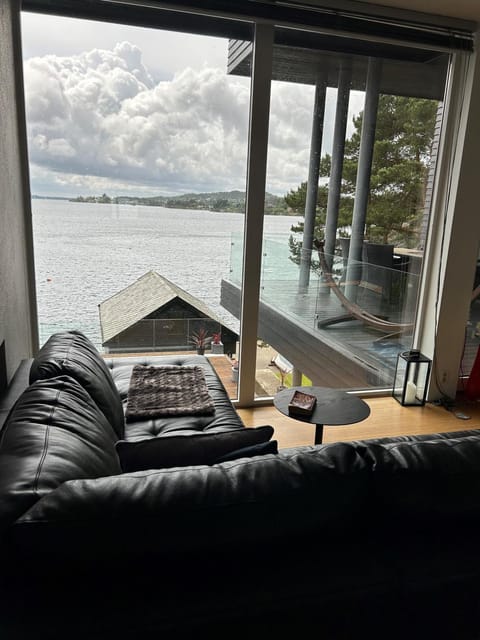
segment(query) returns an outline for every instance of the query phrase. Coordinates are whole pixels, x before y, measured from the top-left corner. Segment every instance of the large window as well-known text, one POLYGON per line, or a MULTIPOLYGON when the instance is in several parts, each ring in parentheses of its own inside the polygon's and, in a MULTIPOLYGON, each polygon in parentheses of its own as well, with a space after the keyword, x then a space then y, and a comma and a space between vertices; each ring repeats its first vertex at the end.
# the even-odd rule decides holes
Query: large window
POLYGON ((153 29, 117 23, 114 4, 99 5, 109 23, 24 13, 22 25, 40 329, 42 343, 52 331, 73 326, 83 329, 100 348, 117 352, 194 350, 197 335, 207 332, 207 356, 226 355, 228 381, 244 403, 273 395, 278 388, 294 384, 314 384, 359 390, 389 388, 398 352, 411 347, 417 319, 417 301, 430 223, 429 219, 450 57, 450 31, 414 25, 397 30, 392 20, 370 26, 368 36, 361 35, 363 21, 342 19, 342 36, 336 34, 327 15, 272 6, 278 21, 263 14, 262 2, 249 9, 260 15, 224 17, 211 12, 202 15, 122 6, 122 15, 144 25, 152 17, 153 29), (47 40, 36 37, 47 30, 53 36, 47 40), (212 335, 223 344, 213 349, 212 335))
POLYGON ((239 320, 220 305, 220 282, 229 273, 231 239, 243 232, 250 86, 249 78, 227 75, 229 38, 23 13, 23 42, 36 272, 39 309, 39 331, 42 344, 53 331, 76 328, 84 331, 100 350, 112 352, 192 351, 202 345, 195 342, 204 335, 208 354, 212 352, 211 342, 218 334, 225 353, 234 361, 239 335, 239 320), (38 41, 37 34, 49 32, 52 36, 38 41))

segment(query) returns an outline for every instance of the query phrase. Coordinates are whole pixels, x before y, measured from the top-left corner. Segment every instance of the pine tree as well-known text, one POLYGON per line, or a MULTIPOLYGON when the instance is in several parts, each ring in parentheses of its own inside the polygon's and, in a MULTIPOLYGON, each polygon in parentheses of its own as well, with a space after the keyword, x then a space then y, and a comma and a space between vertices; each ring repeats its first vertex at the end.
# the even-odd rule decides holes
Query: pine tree
MULTIPOLYGON (((381 95, 379 101, 367 216, 366 239, 374 242, 393 243, 409 247, 414 244, 423 211, 426 179, 430 161, 430 153, 433 140, 437 107, 436 101, 387 95, 381 95)), ((350 225, 352 218, 363 115, 362 111, 353 121, 355 131, 345 144, 342 191, 339 213, 339 228, 350 225)), ((328 192, 328 185, 319 186, 315 230, 316 237, 322 238, 325 221, 328 192)), ((302 183, 297 190, 291 190, 285 197, 286 204, 299 214, 304 215, 307 183, 302 183)), ((292 260, 298 263, 302 240, 292 235, 289 241, 292 260)), ((320 174, 324 180, 329 177, 331 158, 327 155, 322 158, 320 174)), ((303 222, 291 227, 293 234, 302 234, 303 222)))

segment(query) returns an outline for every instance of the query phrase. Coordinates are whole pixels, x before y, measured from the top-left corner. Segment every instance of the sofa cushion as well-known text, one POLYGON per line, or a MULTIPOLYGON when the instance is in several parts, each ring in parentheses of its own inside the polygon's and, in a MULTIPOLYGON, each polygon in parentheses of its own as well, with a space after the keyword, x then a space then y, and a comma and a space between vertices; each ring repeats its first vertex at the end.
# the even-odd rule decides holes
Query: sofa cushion
POLYGON ((197 434, 201 432, 217 433, 221 431, 242 430, 245 426, 230 399, 220 378, 208 358, 196 355, 181 355, 177 355, 121 357, 105 358, 105 362, 118 389, 126 410, 130 382, 134 366, 138 364, 147 367, 155 366, 198 367, 202 369, 207 384, 208 392, 214 402, 215 410, 211 415, 162 416, 151 419, 128 420, 125 425, 125 434, 122 439, 129 441, 137 441, 157 437, 180 435, 184 436, 197 434))
POLYGON ((176 436, 156 438, 134 442, 118 441, 116 447, 122 468, 124 472, 138 471, 142 470, 195 465, 212 465, 222 456, 237 449, 269 441, 273 434, 273 428, 267 425, 255 428, 247 428, 216 433, 206 433, 189 436, 176 436))
POLYGON ((470 520, 476 523, 480 522, 480 441, 479 435, 465 436, 461 433, 459 438, 446 438, 441 434, 430 434, 428 438, 406 441, 402 438, 381 445, 368 441, 351 443, 359 454, 372 469, 371 480, 371 498, 383 515, 382 524, 391 525, 396 534, 411 533, 413 522, 415 527, 436 530, 449 524, 454 527, 462 520, 470 520))
POLYGON ((278 454, 278 443, 275 439, 270 441, 249 446, 240 448, 226 454, 216 459, 215 464, 218 464, 223 462, 235 460, 247 457, 252 457, 270 454, 278 454))
MULTIPOLYGON (((94 480, 73 480, 65 483, 36 503, 13 527, 15 540, 23 554, 43 556, 50 552, 56 561, 63 554, 92 560, 92 545, 95 549, 94 561, 114 553, 117 562, 143 562, 148 573, 148 562, 159 555, 178 566, 185 560, 185 554, 200 551, 216 555, 221 545, 234 555, 250 542, 255 549, 269 548, 273 541, 314 535, 320 549, 322 536, 332 533, 355 539, 364 523, 372 524, 372 513, 365 508, 370 484, 370 468, 349 443, 337 443, 299 449, 287 455, 283 453, 253 459, 245 458, 234 463, 147 470, 94 480)), ((161 570, 154 568, 154 580, 158 581, 161 570)), ((363 551, 359 544, 358 553, 363 551)))
POLYGON ((11 412, 1 433, 0 444, 0 529, 10 524, 43 496, 68 480, 82 478, 96 478, 120 473, 121 469, 115 449, 116 434, 104 415, 83 387, 74 379, 65 376, 34 382, 23 392, 11 412))
POLYGON ((68 331, 60 333, 53 334, 40 350, 32 364, 30 372, 30 383, 36 380, 50 378, 62 375, 66 375, 76 379, 87 391, 107 418, 120 439, 124 434, 124 417, 121 399, 108 368, 103 359, 91 341, 81 331, 68 331))

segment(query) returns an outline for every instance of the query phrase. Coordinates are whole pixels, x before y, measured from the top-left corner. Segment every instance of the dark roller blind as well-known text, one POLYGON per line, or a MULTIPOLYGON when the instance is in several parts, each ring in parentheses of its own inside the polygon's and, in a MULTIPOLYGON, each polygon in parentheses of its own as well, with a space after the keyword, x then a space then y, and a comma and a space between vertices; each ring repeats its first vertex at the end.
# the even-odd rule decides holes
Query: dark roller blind
POLYGON ((137 26, 156 27, 248 40, 251 36, 251 21, 266 20, 280 26, 294 26, 316 28, 333 33, 339 32, 367 38, 383 39, 440 49, 473 51, 475 25, 469 22, 407 11, 389 9, 361 2, 357 4, 348 1, 302 2, 291 1, 245 0, 178 0, 171 2, 148 0, 141 2, 122 2, 112 0, 24 0, 21 7, 25 10, 90 19, 98 19, 132 24, 137 26))

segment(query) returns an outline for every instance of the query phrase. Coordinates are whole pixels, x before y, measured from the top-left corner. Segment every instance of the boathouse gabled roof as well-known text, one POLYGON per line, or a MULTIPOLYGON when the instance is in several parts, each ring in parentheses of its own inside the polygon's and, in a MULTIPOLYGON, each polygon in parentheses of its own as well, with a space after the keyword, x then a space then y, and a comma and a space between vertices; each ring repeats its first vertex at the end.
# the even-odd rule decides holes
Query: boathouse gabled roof
POLYGON ((217 321, 220 325, 225 325, 224 321, 217 317, 208 306, 155 271, 149 271, 138 279, 138 280, 99 304, 99 311, 102 339, 103 344, 110 340, 160 308, 177 298, 182 300, 199 311, 207 317, 217 321))

